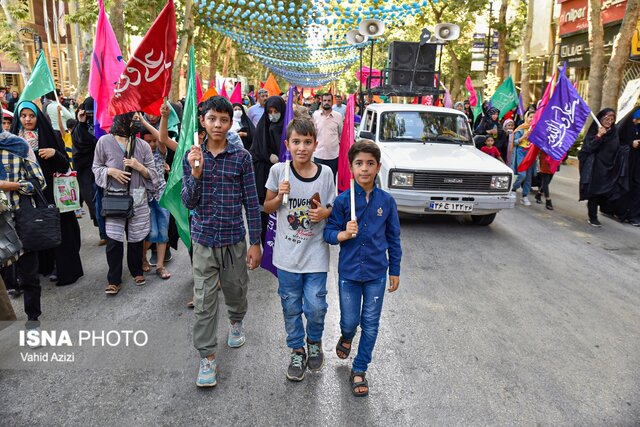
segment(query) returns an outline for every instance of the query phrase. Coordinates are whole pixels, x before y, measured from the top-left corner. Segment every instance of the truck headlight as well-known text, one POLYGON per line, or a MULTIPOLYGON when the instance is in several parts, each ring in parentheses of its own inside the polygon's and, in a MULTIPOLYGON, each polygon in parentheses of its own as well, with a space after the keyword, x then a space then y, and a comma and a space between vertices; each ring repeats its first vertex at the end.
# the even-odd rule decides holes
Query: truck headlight
POLYGON ((510 180, 512 179, 508 176, 504 175, 499 175, 497 176, 492 176, 491 180, 490 189, 497 190, 508 190, 510 185, 510 180))
POLYGON ((392 172, 391 179, 391 187, 413 187, 414 174, 410 172, 392 172))

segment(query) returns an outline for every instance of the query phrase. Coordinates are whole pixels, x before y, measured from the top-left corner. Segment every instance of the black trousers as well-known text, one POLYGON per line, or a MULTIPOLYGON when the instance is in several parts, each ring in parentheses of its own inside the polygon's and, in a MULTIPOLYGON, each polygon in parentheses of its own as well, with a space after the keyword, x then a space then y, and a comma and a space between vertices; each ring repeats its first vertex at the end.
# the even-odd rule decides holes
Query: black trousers
POLYGON ((77 178, 80 192, 81 200, 86 204, 90 214, 91 219, 94 221, 94 225, 97 225, 96 217, 95 202, 94 204, 95 193, 93 184, 95 179, 92 171, 89 167, 89 169, 81 169, 77 171, 77 178))
POLYGON ((39 326, 38 319, 41 314, 41 288, 38 270, 38 252, 27 252, 22 255, 16 263, 19 282, 23 291, 24 309, 29 321, 34 327, 39 326))
POLYGON ((589 198, 587 202, 589 219, 593 220, 597 219, 598 213, 598 208, 606 205, 607 199, 601 196, 595 196, 589 198))
MULTIPOLYGON (((123 241, 122 243, 108 237, 107 239, 106 252, 108 266, 109 268, 107 278, 109 284, 121 285, 122 280, 124 245, 123 241)), ((143 275, 142 265, 143 245, 144 241, 133 243, 127 241, 127 264, 131 275, 135 277, 143 275)))
POLYGON ((336 177, 338 169, 338 158, 327 160, 316 158, 314 158, 314 162, 320 164, 326 165, 330 167, 332 171, 334 176, 335 181, 336 177))
POLYGON ((550 197, 549 189, 549 185, 553 177, 553 174, 540 173, 540 193, 542 193, 546 199, 549 199, 550 197))

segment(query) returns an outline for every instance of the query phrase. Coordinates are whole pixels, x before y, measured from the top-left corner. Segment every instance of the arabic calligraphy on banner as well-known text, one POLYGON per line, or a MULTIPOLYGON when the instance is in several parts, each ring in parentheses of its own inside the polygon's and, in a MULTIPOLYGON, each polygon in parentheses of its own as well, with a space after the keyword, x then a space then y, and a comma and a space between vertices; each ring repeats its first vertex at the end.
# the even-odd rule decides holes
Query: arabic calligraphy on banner
POLYGON ((153 59, 154 53, 153 49, 145 55, 143 60, 134 55, 131 59, 139 64, 132 66, 127 66, 126 71, 128 75, 123 73, 118 86, 114 91, 114 96, 118 97, 131 86, 138 86, 142 81, 142 72, 144 72, 144 81, 148 83, 154 82, 158 77, 162 76, 164 71, 171 68, 172 61, 164 62, 164 51, 159 51, 158 59, 153 59), (134 74, 135 76, 132 81, 134 74))
MULTIPOLYGON (((589 0, 567 0, 561 3, 560 25, 559 34, 562 36, 581 31, 586 31, 588 28, 588 10, 589 0)), ((602 0, 602 12, 601 16, 603 25, 605 25, 619 21, 623 19, 626 10, 627 0, 602 0)))

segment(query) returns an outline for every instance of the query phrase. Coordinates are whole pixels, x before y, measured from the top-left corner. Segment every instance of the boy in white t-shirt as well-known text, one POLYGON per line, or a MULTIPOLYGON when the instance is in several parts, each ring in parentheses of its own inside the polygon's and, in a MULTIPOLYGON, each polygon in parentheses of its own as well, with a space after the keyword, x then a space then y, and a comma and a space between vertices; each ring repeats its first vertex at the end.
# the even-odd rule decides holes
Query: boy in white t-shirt
POLYGON ((289 181, 285 181, 286 163, 278 163, 271 168, 266 187, 267 191, 264 207, 265 212, 270 213, 277 211, 277 229, 272 263, 278 268, 279 293, 282 305, 288 346, 291 350, 290 362, 287 372, 287 379, 294 381, 302 381, 307 367, 313 372, 319 371, 324 363, 322 348, 322 336, 327 308, 326 295, 326 283, 329 266, 329 246, 323 239, 323 233, 336 192, 331 168, 313 162, 312 157, 317 145, 315 124, 309 119, 297 117, 288 124, 286 145, 292 156, 289 181), (306 319, 306 337, 308 354, 304 351, 305 331, 302 318, 303 312, 306 319), (283 204, 285 193, 289 199, 283 204))

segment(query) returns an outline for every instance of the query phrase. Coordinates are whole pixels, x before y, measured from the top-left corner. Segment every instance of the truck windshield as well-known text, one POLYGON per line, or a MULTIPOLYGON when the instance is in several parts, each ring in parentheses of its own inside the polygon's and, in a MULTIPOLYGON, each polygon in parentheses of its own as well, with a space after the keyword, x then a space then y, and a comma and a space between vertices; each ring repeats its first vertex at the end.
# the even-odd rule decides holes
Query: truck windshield
POLYGON ((472 144, 470 129, 466 117, 462 115, 436 112, 414 111, 396 111, 392 112, 384 112, 381 117, 380 142, 423 142, 463 144, 472 144))

